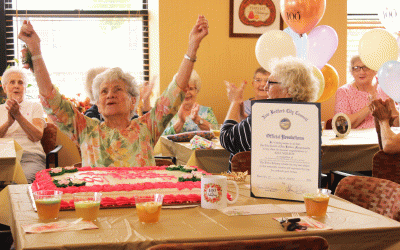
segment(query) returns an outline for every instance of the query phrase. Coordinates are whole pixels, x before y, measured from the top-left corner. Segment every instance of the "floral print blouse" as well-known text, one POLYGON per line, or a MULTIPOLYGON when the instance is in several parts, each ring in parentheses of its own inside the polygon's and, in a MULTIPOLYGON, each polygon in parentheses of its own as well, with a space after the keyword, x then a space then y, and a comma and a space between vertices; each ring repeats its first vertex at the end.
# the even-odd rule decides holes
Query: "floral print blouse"
MULTIPOLYGON (((357 90, 357 88, 350 84, 346 84, 337 89, 336 95, 335 110, 335 114, 339 113, 352 114, 357 112, 363 108, 367 105, 369 105, 369 93, 362 91, 357 90)), ((371 112, 357 128, 358 129, 371 128, 375 127, 374 119, 371 112)), ((378 85, 377 90, 377 98, 384 100, 388 99, 390 97, 384 93, 382 89, 378 85)))
MULTIPOLYGON (((201 118, 209 122, 209 123, 217 125, 218 123, 216 118, 211 108, 210 107, 200 106, 198 114, 201 118)), ((180 133, 196 131, 200 131, 201 130, 195 122, 188 116, 187 115, 186 120, 180 133)), ((171 135, 176 134, 176 133, 173 126, 178 119, 179 119, 177 113, 172 119, 168 126, 165 130, 163 134, 164 135, 171 135)))
POLYGON ((87 117, 74 108, 72 104, 54 88, 52 94, 46 98, 41 96, 43 106, 45 111, 61 130, 80 146, 82 157, 82 166, 101 167, 132 167, 155 166, 155 161, 153 155, 153 148, 168 123, 177 112, 184 98, 185 94, 178 86, 174 78, 167 89, 157 100, 151 111, 141 117, 131 120, 130 125, 125 129, 119 130, 108 127, 105 123, 98 120, 87 117))

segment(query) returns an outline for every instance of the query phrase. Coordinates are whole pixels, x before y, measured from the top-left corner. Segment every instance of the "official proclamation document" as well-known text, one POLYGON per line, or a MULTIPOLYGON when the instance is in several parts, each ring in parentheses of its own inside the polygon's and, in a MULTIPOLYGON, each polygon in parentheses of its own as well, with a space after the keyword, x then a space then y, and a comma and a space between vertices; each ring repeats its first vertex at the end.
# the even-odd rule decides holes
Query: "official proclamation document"
POLYGON ((254 102, 252 106, 252 138, 251 169, 251 193, 253 197, 260 197, 281 199, 303 201, 303 194, 317 189, 320 181, 321 128, 320 115, 320 103, 272 102, 265 100, 262 102, 254 102))

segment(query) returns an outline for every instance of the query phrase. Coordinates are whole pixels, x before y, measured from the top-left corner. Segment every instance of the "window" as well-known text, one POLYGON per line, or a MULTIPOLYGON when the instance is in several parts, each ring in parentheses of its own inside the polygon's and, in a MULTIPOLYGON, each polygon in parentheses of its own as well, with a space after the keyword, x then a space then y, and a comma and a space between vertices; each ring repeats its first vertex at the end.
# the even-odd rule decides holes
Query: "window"
MULTIPOLYGON (((13 64, 13 58, 20 59, 20 51, 24 43, 17 38, 23 20, 30 20, 41 39, 41 49, 53 83, 59 88, 61 93, 70 98, 76 98, 78 93, 83 95, 79 98, 84 98, 84 80, 86 71, 91 68, 100 66, 111 67, 120 67, 134 76, 139 83, 149 78, 149 58, 148 7, 147 0, 121 0, 117 1, 101 0, 73 0, 65 1, 43 0, 3 0, 5 11, 1 19, 5 19, 6 34, 5 53, 2 53, 2 62, 6 61, 8 65, 13 64)), ((27 89, 27 95, 35 98, 39 95, 33 75, 28 73, 29 81, 34 86, 27 89)))
POLYGON ((358 50, 359 42, 363 35, 370 30, 376 28, 384 28, 381 23, 378 17, 377 9, 375 5, 366 3, 365 0, 348 0, 347 31, 347 83, 353 82, 353 77, 349 71, 351 58, 355 55, 358 55, 358 50))

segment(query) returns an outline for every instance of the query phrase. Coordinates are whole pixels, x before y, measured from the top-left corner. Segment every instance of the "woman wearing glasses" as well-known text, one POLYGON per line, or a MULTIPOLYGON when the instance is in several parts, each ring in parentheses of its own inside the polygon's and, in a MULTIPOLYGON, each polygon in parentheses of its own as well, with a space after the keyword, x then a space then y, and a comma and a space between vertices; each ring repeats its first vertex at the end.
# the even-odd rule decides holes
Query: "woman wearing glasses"
MULTIPOLYGON (((282 101, 307 102, 314 100, 318 92, 318 83, 312 72, 312 67, 299 58, 291 57, 285 57, 273 63, 272 72, 264 88, 268 93, 268 99, 281 99, 282 101)), ((239 88, 231 83, 226 83, 227 87, 228 97, 231 103, 224 123, 221 129, 220 140, 222 146, 231 153, 231 158, 237 153, 251 150, 251 115, 240 122, 240 112, 243 99, 243 91, 246 83, 243 83, 239 88)))
MULTIPOLYGON (((337 90, 336 94, 335 113, 345 113, 350 119, 352 128, 371 128, 376 127, 369 106, 372 100, 381 99, 385 100, 389 98, 379 86, 377 81, 372 81, 378 72, 368 68, 361 60, 359 55, 353 56, 350 62, 350 71, 354 79, 352 83, 344 85, 337 90)), ((393 116, 398 116, 399 113, 393 101, 389 101, 393 107, 393 116)), ((393 125, 398 127, 399 123, 397 118, 393 125)))
POLYGON ((251 98, 243 102, 244 110, 244 117, 242 118, 246 118, 251 112, 251 100, 259 100, 266 99, 268 98, 268 94, 266 90, 265 91, 265 86, 267 82, 270 75, 270 72, 261 67, 260 67, 255 71, 253 79, 253 89, 255 94, 254 98, 251 98))

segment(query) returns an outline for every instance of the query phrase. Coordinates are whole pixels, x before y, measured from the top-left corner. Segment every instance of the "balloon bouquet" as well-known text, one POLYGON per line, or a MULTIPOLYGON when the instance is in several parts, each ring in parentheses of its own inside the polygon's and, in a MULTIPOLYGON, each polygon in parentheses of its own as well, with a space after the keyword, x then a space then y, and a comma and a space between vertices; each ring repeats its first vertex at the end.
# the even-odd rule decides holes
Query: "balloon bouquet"
POLYGON ((381 22, 385 27, 387 29, 374 29, 365 33, 360 40, 359 45, 359 51, 360 57, 363 63, 370 68, 378 71, 378 76, 379 84, 383 91, 396 102, 400 102, 400 62, 397 60, 400 55, 400 5, 400 1, 394 1, 384 0, 379 6, 379 10, 378 15, 381 22), (397 35, 397 41, 395 36, 395 34, 397 35))
POLYGON ((313 101, 323 102, 329 99, 336 91, 338 87, 339 78, 336 69, 327 63, 336 51, 338 44, 338 37, 336 31, 329 26, 323 25, 315 27, 324 15, 326 4, 326 0, 281 0, 280 5, 283 19, 289 27, 283 31, 279 30, 272 30, 268 31, 261 36, 257 42, 256 47, 256 57, 261 66, 270 72, 270 62, 272 58, 282 58, 288 56, 296 56, 302 59, 307 60, 314 65, 314 74, 319 81, 320 85, 320 89, 317 99, 313 101))

